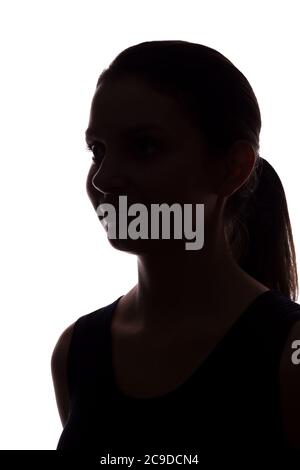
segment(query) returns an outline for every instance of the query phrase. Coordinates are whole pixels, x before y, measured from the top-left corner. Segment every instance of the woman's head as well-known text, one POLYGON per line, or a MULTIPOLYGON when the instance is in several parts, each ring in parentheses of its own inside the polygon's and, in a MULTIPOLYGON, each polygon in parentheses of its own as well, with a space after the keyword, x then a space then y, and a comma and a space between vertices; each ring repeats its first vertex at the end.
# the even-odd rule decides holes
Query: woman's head
MULTIPOLYGON (((295 295, 296 284, 295 257, 289 220, 283 188, 276 184, 277 200, 283 212, 272 219, 271 233, 257 233, 256 215, 264 216, 263 211, 274 212, 274 207, 265 208, 263 199, 256 198, 261 170, 269 175, 264 180, 267 185, 260 193, 261 198, 273 190, 278 177, 270 165, 262 167, 262 161, 259 157, 259 138, 261 119, 258 103, 248 80, 229 60, 217 51, 203 45, 180 41, 153 41, 132 46, 120 53, 111 64, 99 77, 92 105, 88 133, 96 161, 91 167, 87 181, 87 191, 95 209, 103 202, 117 203, 118 195, 128 194, 128 205, 134 202, 145 203, 203 203, 205 208, 205 236, 209 231, 216 216, 224 231, 232 254, 244 270, 261 282, 290 296, 295 295), (273 252, 266 267, 255 253, 265 253, 269 246, 268 237, 279 241, 272 244, 273 252), (136 126, 145 129, 137 133, 125 133, 136 126), (253 214, 250 219, 245 218, 248 213, 253 214), (251 261, 246 255, 252 253, 251 261), (150 147, 150 153, 143 151, 150 147)), ((138 251, 137 239, 132 246, 138 251)))

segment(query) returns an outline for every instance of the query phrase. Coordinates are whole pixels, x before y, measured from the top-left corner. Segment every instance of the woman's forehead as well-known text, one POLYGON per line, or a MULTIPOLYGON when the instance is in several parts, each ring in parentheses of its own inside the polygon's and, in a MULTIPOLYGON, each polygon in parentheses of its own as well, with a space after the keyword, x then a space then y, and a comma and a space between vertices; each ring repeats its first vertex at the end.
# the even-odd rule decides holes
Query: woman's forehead
POLYGON ((146 115, 158 121, 161 114, 163 118, 166 115, 172 116, 177 111, 177 103, 173 98, 158 92, 152 89, 146 84, 135 79, 129 79, 125 79, 115 80, 110 83, 106 83, 97 88, 93 98, 91 110, 95 113, 99 110, 100 112, 112 114, 116 112, 125 114, 138 113, 143 116, 146 115))
POLYGON ((90 115, 89 133, 98 131, 103 132, 115 129, 126 132, 136 127, 144 128, 172 134, 181 133, 192 132, 192 129, 185 115, 176 101, 176 99, 162 93, 158 93, 142 82, 135 79, 128 79, 126 78, 103 84, 98 87, 93 98, 90 115))

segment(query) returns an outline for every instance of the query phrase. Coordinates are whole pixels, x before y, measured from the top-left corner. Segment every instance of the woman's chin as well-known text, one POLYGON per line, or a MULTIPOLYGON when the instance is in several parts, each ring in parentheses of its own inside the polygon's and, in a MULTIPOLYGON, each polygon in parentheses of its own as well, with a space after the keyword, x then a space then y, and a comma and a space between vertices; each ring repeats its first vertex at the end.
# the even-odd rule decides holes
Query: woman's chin
POLYGON ((124 239, 116 238, 110 238, 108 235, 108 240, 112 247, 116 249, 134 254, 158 253, 157 252, 165 253, 169 251, 175 253, 181 251, 185 249, 185 240, 179 239, 174 240, 170 239, 134 239, 128 238, 124 239))

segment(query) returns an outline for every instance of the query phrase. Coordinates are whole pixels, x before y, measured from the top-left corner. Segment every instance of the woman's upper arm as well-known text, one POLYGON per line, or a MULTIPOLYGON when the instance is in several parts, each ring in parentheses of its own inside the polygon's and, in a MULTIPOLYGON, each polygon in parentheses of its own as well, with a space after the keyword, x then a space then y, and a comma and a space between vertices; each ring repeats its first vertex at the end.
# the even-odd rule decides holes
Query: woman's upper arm
POLYGON ((64 427, 68 417, 69 409, 69 394, 67 378, 67 358, 75 322, 66 328, 60 336, 53 350, 51 358, 51 369, 56 401, 60 417, 63 427, 64 427))
POLYGON ((300 352, 298 355, 296 350, 300 348, 300 321, 297 321, 293 326, 286 342, 283 353, 281 358, 280 367, 281 396, 282 402, 282 413, 285 430, 290 445, 294 448, 300 448, 300 365, 300 361, 295 361, 295 357, 300 358, 300 352))

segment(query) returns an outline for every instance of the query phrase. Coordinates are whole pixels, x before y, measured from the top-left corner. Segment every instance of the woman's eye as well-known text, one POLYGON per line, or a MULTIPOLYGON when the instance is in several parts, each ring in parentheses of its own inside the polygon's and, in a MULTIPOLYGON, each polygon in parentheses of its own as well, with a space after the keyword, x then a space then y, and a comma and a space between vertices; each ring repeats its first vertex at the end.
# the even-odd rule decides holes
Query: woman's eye
MULTIPOLYGON (((158 150, 158 145, 155 139, 148 137, 141 137, 134 142, 133 146, 137 153, 150 154, 150 155, 154 153, 158 150)), ((87 144, 86 150, 93 153, 93 157, 92 158, 93 162, 98 163, 103 159, 104 152, 104 148, 102 144, 98 142, 92 142, 87 144)))
POLYGON ((150 154, 156 151, 157 149, 157 145, 156 141, 153 138, 143 137, 139 139, 138 140, 137 148, 143 152, 144 153, 150 154), (150 148, 150 152, 149 150, 150 148))
POLYGON ((93 154, 92 160, 96 163, 98 159, 101 159, 101 153, 99 151, 98 146, 101 146, 101 144, 97 143, 88 143, 86 147, 87 150, 92 152, 93 154), (100 153, 100 155, 98 154, 100 153))

